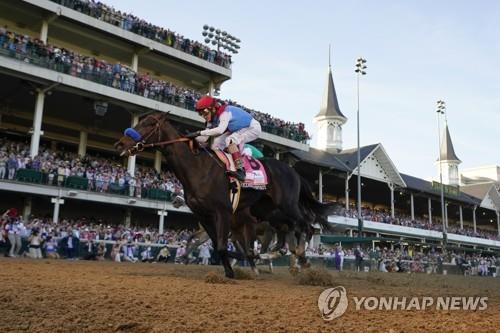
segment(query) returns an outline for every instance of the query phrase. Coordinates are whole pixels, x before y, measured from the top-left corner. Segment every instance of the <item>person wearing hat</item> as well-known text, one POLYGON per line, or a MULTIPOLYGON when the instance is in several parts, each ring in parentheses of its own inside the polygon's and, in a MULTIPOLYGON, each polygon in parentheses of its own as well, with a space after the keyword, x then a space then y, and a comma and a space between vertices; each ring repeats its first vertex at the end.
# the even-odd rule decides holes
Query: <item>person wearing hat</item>
POLYGON ((247 112, 241 108, 232 105, 228 105, 210 96, 203 96, 197 102, 194 109, 204 118, 207 124, 207 129, 186 134, 186 138, 197 138, 198 141, 205 141, 213 135, 215 138, 211 149, 218 149, 222 150, 227 147, 228 152, 232 155, 236 168, 236 172, 229 172, 229 174, 241 181, 245 180, 246 175, 241 157, 240 149, 243 145, 256 139, 261 135, 261 124, 256 120, 247 112))
POLYGON ((16 208, 10 208, 3 214, 3 218, 7 220, 7 225, 6 223, 5 229, 7 233, 7 236, 11 246, 9 252, 9 257, 16 257, 20 250, 22 245, 21 240, 22 226, 20 222, 18 217, 18 213, 16 208))

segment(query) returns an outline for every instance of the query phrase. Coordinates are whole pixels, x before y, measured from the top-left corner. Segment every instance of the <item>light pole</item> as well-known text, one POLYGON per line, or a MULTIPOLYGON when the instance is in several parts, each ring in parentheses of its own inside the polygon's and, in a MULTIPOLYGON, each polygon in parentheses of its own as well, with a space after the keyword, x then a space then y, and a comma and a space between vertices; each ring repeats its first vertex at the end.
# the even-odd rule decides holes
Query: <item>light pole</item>
POLYGON ((204 40, 206 44, 211 44, 217 47, 217 51, 220 51, 221 47, 226 50, 234 54, 237 54, 240 47, 241 40, 235 37, 220 29, 204 24, 202 34, 205 38, 204 40))
POLYGON ((436 114, 437 112, 438 129, 439 151, 439 162, 440 184, 440 188, 442 219, 443 246, 445 249, 447 244, 447 229, 445 217, 445 212, 444 191, 444 187, 442 177, 441 149, 442 145, 441 140, 441 136, 440 115, 444 115, 446 118, 446 112, 445 114, 446 107, 445 102, 440 99, 437 103, 437 107, 436 114))
POLYGON ((363 227, 363 219, 361 213, 361 184, 360 161, 361 157, 360 150, 360 93, 359 95, 360 78, 362 75, 366 75, 366 59, 359 57, 356 62, 355 71, 357 75, 357 176, 357 200, 358 222, 358 237, 362 237, 363 227))

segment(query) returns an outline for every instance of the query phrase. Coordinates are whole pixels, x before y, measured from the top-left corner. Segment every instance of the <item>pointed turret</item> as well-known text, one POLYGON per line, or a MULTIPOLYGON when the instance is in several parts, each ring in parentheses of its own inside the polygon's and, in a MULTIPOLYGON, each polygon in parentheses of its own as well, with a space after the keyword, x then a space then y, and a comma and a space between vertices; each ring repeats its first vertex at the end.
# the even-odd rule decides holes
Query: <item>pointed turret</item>
POLYGON ((318 148, 330 152, 338 152, 342 150, 342 125, 347 122, 347 118, 342 113, 339 106, 333 79, 330 60, 329 62, 327 80, 319 113, 314 118, 314 122, 317 123, 318 129, 318 135, 317 144, 318 148))
POLYGON ((440 162, 441 164, 440 172, 442 170, 443 180, 443 184, 453 185, 457 186, 460 185, 458 167, 461 161, 457 156, 454 150, 453 144, 451 138, 448 126, 446 120, 446 123, 442 140, 440 150, 440 157, 438 160, 438 168, 440 162))
POLYGON ((461 162, 459 158, 456 156, 451 138, 447 124, 446 124, 442 142, 441 141, 440 157, 441 161, 456 161, 461 162))

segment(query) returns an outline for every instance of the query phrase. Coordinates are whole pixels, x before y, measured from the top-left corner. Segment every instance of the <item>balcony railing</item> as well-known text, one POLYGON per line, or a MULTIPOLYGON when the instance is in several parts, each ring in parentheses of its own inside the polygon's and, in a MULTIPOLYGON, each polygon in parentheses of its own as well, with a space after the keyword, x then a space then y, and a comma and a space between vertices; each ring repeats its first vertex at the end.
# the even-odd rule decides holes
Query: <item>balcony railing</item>
POLYGON ((178 34, 166 29, 150 24, 143 20, 132 15, 117 11, 100 2, 73 0, 49 0, 51 1, 102 21, 125 30, 166 45, 191 55, 202 59, 225 68, 231 68, 231 56, 222 52, 211 49, 199 42, 184 38, 178 34))
POLYGON ((88 179, 84 177, 74 176, 66 176, 61 174, 47 173, 31 169, 19 169, 15 174, 14 178, 10 180, 28 183, 60 187, 100 193, 104 193, 145 199, 165 201, 171 201, 179 194, 159 188, 159 186, 136 186, 126 182, 122 183, 116 182, 112 182, 96 179, 88 179))
MULTIPOLYGON (((202 96, 194 90, 178 87, 161 80, 152 80, 148 75, 141 75, 122 65, 109 64, 91 57, 73 54, 74 59, 67 55, 52 54, 44 46, 30 40, 26 42, 22 40, 16 40, 20 36, 16 35, 14 40, 5 35, 0 34, 0 55, 17 59, 24 62, 73 76, 111 87, 130 93, 193 111, 196 100, 202 96), (118 70, 115 66, 118 66, 124 70, 118 70)), ((269 133, 299 142, 307 143, 308 137, 307 133, 302 133, 294 128, 275 126, 263 123, 262 130, 269 133)), ((53 52, 56 48, 50 47, 53 52)))

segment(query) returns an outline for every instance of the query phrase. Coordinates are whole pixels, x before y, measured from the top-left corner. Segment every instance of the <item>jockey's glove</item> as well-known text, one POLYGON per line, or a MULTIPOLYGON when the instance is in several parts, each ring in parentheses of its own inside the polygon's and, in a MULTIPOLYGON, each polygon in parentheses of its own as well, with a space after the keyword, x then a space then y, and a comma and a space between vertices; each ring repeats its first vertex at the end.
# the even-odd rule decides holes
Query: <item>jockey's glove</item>
POLYGON ((195 138, 199 136, 200 136, 200 131, 196 131, 194 132, 190 132, 184 135, 185 138, 191 138, 189 139, 195 138))

